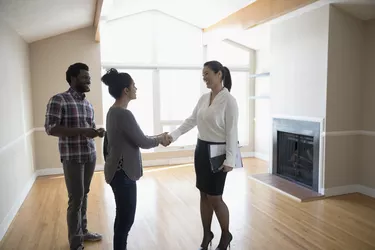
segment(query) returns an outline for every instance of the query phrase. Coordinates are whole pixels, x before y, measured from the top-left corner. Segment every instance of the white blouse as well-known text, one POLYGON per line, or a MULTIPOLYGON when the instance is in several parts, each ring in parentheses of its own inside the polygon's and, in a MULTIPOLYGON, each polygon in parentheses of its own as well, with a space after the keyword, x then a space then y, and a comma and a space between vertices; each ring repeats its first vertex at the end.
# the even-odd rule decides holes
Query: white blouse
POLYGON ((226 159, 223 164, 235 168, 236 159, 236 155, 238 147, 238 106, 236 100, 225 87, 223 90, 219 92, 210 105, 209 106, 211 93, 204 94, 199 100, 191 116, 184 121, 182 125, 170 134, 175 142, 181 135, 186 133, 196 126, 197 126, 199 134, 198 138, 205 141, 212 142, 226 142, 226 159))

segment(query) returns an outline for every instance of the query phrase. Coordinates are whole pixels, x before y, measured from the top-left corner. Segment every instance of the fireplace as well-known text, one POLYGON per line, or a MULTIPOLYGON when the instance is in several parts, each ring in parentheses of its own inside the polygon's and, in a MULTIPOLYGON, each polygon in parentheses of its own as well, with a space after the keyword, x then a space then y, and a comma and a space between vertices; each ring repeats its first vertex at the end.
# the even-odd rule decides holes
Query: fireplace
POLYGON ((272 173, 297 184, 318 192, 319 188, 319 155, 320 133, 320 122, 275 118, 273 120, 273 162, 272 173))

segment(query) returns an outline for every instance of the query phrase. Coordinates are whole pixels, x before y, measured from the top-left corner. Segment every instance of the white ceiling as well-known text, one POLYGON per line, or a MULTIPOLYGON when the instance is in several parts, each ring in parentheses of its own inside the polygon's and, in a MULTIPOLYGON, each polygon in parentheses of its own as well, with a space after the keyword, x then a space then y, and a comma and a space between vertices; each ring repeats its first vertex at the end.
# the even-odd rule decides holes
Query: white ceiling
POLYGON ((149 10, 158 10, 181 20, 199 27, 204 28, 216 23, 229 15, 256 1, 254 0, 106 0, 105 4, 106 4, 103 15, 110 20, 149 10))
POLYGON ((16 30, 25 41, 31 42, 60 34, 93 25, 94 16, 96 4, 96 0, 0 0, 0 18, 4 19, 14 30, 16 30))

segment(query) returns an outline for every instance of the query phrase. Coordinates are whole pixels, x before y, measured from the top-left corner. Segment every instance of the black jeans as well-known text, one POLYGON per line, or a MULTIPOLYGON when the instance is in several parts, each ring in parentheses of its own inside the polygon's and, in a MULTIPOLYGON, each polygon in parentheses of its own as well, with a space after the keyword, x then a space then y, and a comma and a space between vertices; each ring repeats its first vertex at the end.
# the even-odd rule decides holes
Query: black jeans
POLYGON ((134 222, 135 214, 136 210, 137 194, 136 181, 130 180, 127 176, 123 170, 118 170, 110 184, 114 193, 116 205, 116 215, 114 225, 114 229, 113 250, 125 250, 127 246, 127 240, 129 232, 134 222))
POLYGON ((87 218, 86 214, 87 208, 87 195, 90 190, 90 185, 93 175, 95 169, 96 161, 94 160, 90 162, 84 163, 80 163, 73 161, 68 161, 64 160, 63 165, 65 180, 69 198, 68 205, 67 214, 68 234, 70 249, 75 250, 83 246, 83 236, 87 231, 87 218))

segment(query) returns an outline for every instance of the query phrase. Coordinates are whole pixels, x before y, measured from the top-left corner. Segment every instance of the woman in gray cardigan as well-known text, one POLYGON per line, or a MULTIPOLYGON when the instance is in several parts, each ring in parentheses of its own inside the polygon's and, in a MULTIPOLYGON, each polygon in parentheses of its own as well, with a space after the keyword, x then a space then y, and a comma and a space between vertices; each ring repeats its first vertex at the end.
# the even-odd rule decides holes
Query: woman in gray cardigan
POLYGON ((104 165, 105 180, 112 188, 115 197, 116 207, 116 216, 114 226, 114 238, 113 240, 114 250, 125 250, 127 245, 127 240, 128 234, 133 224, 136 210, 136 198, 137 194, 136 187, 136 182, 143 174, 140 148, 148 149, 155 147, 162 143, 165 146, 169 145, 169 141, 167 133, 151 137, 144 135, 131 111, 127 109, 128 103, 132 100, 136 99, 136 88, 133 80, 129 74, 125 73, 118 73, 116 69, 111 69, 101 78, 102 82, 108 86, 109 92, 116 100, 107 113, 106 126, 106 133, 104 147, 105 167, 104 165))

